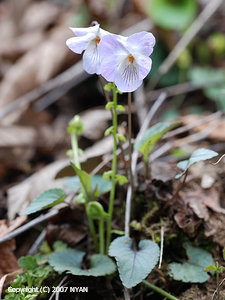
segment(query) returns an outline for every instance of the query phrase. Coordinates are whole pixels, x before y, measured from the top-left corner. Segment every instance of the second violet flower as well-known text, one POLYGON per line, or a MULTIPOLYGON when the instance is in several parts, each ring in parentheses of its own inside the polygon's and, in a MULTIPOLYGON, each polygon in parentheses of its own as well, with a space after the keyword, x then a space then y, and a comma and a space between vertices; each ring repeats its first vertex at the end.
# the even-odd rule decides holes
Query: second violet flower
POLYGON ((112 34, 104 36, 101 41, 98 51, 101 58, 101 66, 100 73, 106 80, 110 82, 114 82, 118 88, 122 92, 131 92, 137 89, 142 83, 144 78, 147 76, 151 69, 152 61, 149 57, 153 51, 153 48, 155 44, 155 38, 151 33, 147 32, 141 32, 132 35, 128 38, 117 35, 112 34))

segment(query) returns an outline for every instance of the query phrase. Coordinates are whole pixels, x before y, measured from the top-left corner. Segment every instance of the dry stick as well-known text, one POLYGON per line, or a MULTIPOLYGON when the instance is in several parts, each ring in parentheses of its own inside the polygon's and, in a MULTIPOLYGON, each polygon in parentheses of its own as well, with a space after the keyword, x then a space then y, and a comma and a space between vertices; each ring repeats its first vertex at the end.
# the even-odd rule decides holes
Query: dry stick
POLYGON ((46 235, 46 229, 44 229, 38 237, 34 243, 29 250, 27 254, 28 255, 34 255, 37 251, 39 247, 44 240, 46 235))
POLYGON ((196 121, 191 124, 186 125, 171 131, 165 134, 163 138, 170 138, 174 136, 179 134, 184 133, 184 132, 194 128, 203 124, 211 121, 217 118, 222 116, 223 114, 223 112, 219 111, 218 112, 211 114, 201 119, 196 121))
POLYGON ((90 75, 84 71, 82 66, 82 62, 80 61, 73 66, 54 78, 50 80, 44 84, 28 93, 21 97, 4 107, 0 110, 0 119, 4 118, 7 115, 13 112, 18 109, 23 107, 33 102, 40 97, 46 93, 58 88, 60 86, 64 95, 68 90, 68 89, 64 91, 62 87, 63 85, 68 86, 66 85, 70 85, 70 88, 79 84, 80 83, 90 75))
POLYGON ((162 75, 166 74, 176 61, 177 59, 183 51, 204 25, 208 20, 216 11, 223 2, 223 0, 212 0, 214 1, 209 1, 205 8, 203 10, 195 20, 185 34, 178 42, 172 51, 168 56, 163 62, 159 68, 155 76, 153 76, 151 81, 149 85, 152 91, 159 81, 162 75))
MULTIPOLYGON (((137 118, 138 116, 139 127, 141 127, 146 117, 147 113, 146 104, 146 100, 145 91, 143 85, 142 85, 133 93, 134 99, 134 105, 135 103, 137 118)), ((162 93, 159 93, 157 97, 153 100, 156 100, 159 96, 162 93)))
POLYGON ((160 245, 160 255, 159 264, 158 268, 160 269, 161 267, 163 255, 163 251, 164 237, 164 227, 162 224, 161 228, 161 232, 160 245))
POLYGON ((194 84, 190 82, 188 82, 177 84, 167 87, 150 91, 146 93, 146 101, 149 102, 156 100, 162 92, 166 92, 167 93, 167 97, 177 96, 183 94, 192 92, 197 90, 206 88, 211 87, 217 86, 224 82, 224 78, 223 80, 213 80, 212 78, 211 82, 206 82, 202 84, 194 84))
POLYGON ((59 210, 54 208, 54 209, 49 211, 48 213, 44 214, 41 215, 29 222, 10 233, 1 238, 0 239, 0 244, 11 239, 28 230, 38 224, 49 219, 50 218, 58 214, 59 212, 59 210))
MULTIPOLYGON (((137 136, 136 140, 139 140, 142 136, 148 127, 150 123, 156 112, 165 100, 166 98, 166 93, 162 93, 160 96, 153 105, 150 110, 146 117, 146 118, 137 136)), ((125 236, 129 236, 130 230, 129 226, 130 222, 131 205, 132 195, 132 188, 130 184, 128 187, 126 199, 126 203, 125 220, 125 236)), ((138 156, 138 151, 134 150, 131 163, 132 169, 133 174, 135 174, 136 167, 138 156)))

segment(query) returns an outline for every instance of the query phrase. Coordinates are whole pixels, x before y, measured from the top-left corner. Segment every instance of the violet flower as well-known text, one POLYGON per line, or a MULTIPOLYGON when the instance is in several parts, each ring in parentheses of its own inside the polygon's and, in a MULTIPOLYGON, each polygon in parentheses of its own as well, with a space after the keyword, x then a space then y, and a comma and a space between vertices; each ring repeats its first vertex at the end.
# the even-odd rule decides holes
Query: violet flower
POLYGON ((152 61, 149 57, 153 50, 155 43, 155 38, 151 33, 147 32, 141 32, 132 35, 128 38, 112 34, 103 37, 100 44, 98 50, 100 55, 102 59, 101 66, 101 74, 107 81, 115 83, 118 89, 122 92, 131 92, 135 90, 142 84, 143 80, 148 74, 151 69, 152 61))
POLYGON ((101 60, 100 55, 99 57, 98 47, 103 36, 105 36, 109 34, 110 33, 106 31, 102 29, 101 29, 99 24, 97 24, 97 25, 86 28, 70 28, 76 36, 71 38, 66 41, 67 46, 74 52, 78 54, 81 54, 84 50, 83 59, 83 66, 85 71, 91 74, 100 74, 100 70, 101 60))

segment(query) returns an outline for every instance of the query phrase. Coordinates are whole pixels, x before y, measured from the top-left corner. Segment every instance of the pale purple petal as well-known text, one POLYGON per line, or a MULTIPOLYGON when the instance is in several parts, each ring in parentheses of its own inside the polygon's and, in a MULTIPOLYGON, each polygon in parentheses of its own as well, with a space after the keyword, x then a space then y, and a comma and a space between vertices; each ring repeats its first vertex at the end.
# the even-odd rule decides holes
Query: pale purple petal
POLYGON ((141 80, 136 80, 134 81, 130 84, 123 80, 125 79, 123 78, 119 73, 117 77, 116 75, 115 83, 117 87, 120 90, 118 91, 125 92, 131 92, 135 91, 138 87, 140 87, 143 81, 141 80))
POLYGON ((121 44, 120 36, 114 34, 110 34, 103 37, 102 37, 101 41, 99 45, 99 54, 102 58, 103 60, 109 57, 110 56, 124 55, 127 53, 128 53, 126 49, 122 43, 121 44))
POLYGON ((142 80, 148 75, 151 69, 152 64, 152 60, 147 56, 140 55, 136 57, 135 58, 135 59, 139 67, 139 79, 142 80))
POLYGON ((137 54, 141 55, 150 56, 153 51, 153 48, 155 44, 155 39, 152 33, 146 32, 145 31, 143 32, 137 33, 130 36, 127 40, 127 48, 133 55, 137 54))
POLYGON ((123 92, 130 92, 135 90, 141 85, 142 81, 139 77, 139 67, 135 59, 132 63, 128 61, 128 56, 126 56, 120 63, 117 67, 116 73, 115 76, 115 83, 120 91, 123 92))
POLYGON ((73 37, 69 39, 66 41, 66 45, 74 52, 78 54, 81 54, 87 47, 89 43, 93 38, 94 40, 94 35, 91 33, 81 37, 73 37))
POLYGON ((115 75, 117 70, 126 57, 127 57, 128 53, 123 44, 121 44, 119 36, 112 34, 105 36, 101 39, 101 41, 99 45, 99 54, 101 58, 101 74, 107 81, 114 82, 115 78, 115 75))
POLYGON ((99 29, 99 26, 101 25, 97 24, 97 25, 88 27, 86 28, 74 28, 70 27, 70 28, 75 35, 79 37, 83 36, 90 33, 94 33, 96 36, 99 29))
POLYGON ((88 45, 84 53, 83 58, 83 66, 86 72, 90 74, 94 74, 95 73, 99 75, 100 74, 101 60, 101 59, 98 52, 98 45, 93 41, 91 41, 88 45))

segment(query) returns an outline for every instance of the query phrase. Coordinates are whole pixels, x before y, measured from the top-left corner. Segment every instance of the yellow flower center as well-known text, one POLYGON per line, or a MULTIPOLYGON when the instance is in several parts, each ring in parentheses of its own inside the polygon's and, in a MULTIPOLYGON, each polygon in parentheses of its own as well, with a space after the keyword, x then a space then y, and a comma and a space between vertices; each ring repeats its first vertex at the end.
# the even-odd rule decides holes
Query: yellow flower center
POLYGON ((131 64, 132 63, 134 62, 134 58, 133 55, 129 54, 128 56, 128 60, 131 64))
POLYGON ((101 38, 97 36, 95 40, 96 45, 98 45, 99 44, 101 39, 99 39, 101 38))

